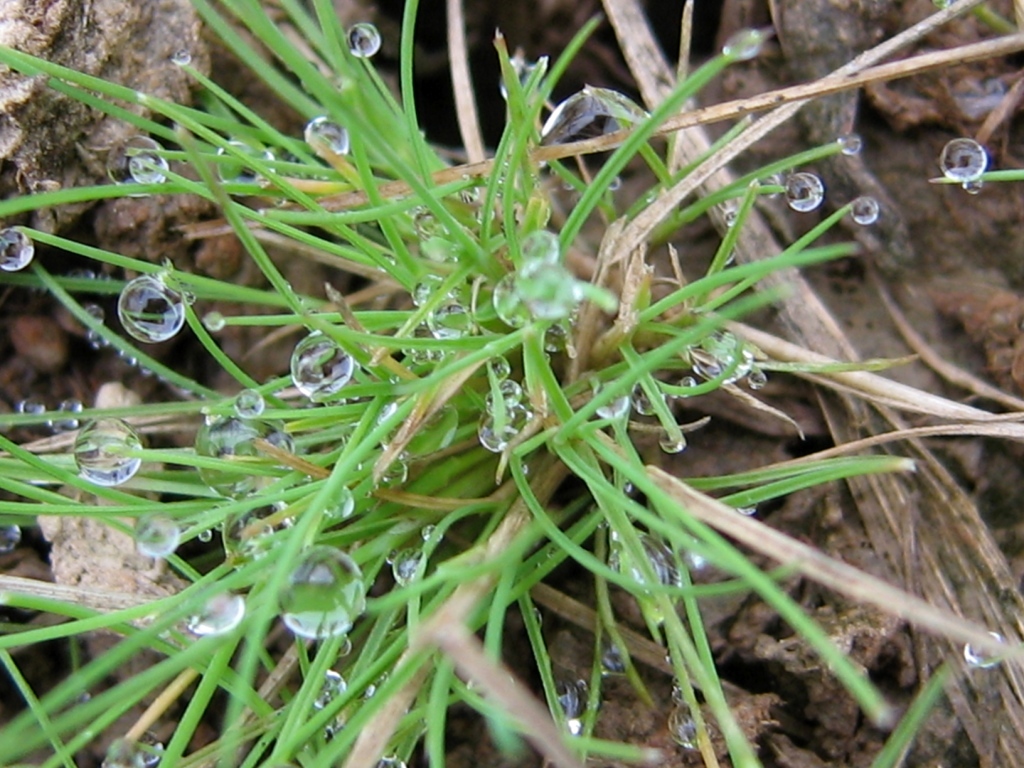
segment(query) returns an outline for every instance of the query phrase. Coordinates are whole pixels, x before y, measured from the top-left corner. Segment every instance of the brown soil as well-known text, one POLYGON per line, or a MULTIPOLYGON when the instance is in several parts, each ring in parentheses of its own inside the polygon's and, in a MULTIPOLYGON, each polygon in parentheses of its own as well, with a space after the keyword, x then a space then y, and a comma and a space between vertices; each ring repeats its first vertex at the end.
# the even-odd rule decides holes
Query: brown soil
MULTIPOLYGON (((1018 395, 1024 386, 1024 199, 1020 184, 990 184, 976 197, 954 187, 929 185, 941 147, 952 137, 976 135, 988 113, 1020 78, 1020 58, 958 67, 877 87, 782 127, 740 162, 750 168, 854 129, 865 138, 863 155, 820 166, 835 205, 869 187, 883 200, 883 222, 875 232, 836 232, 836 239, 863 238, 865 254, 806 274, 863 357, 901 356, 909 353, 869 278, 874 270, 921 335, 946 359, 1018 395)), ((706 600, 704 622, 739 719, 767 765, 791 768, 869 764, 889 733, 868 722, 807 645, 754 596, 706 600)), ((90 349, 81 330, 46 296, 8 289, 3 295, 4 333, 0 338, 0 409, 32 396, 52 407, 66 397, 91 401, 101 383, 117 380, 145 398, 162 397, 163 389, 108 351, 90 349)), ((934 9, 928 1, 776 2, 772 4, 779 37, 755 63, 733 69, 701 97, 706 104, 820 76, 934 9)), ((791 457, 833 441, 821 404, 810 387, 780 374, 758 396, 797 419, 807 436, 802 443, 789 428, 718 394, 687 404, 686 420, 712 414, 710 426, 690 436, 690 448, 679 457, 659 461, 681 475, 723 474, 791 457)), ((195 201, 154 198, 125 200, 32 223, 70 231, 105 248, 241 281, 254 280, 233 238, 187 244, 176 228, 216 214, 195 201)), ((865 670, 899 711, 912 700, 924 675, 953 650, 928 643, 901 622, 793 578, 786 589, 865 670)), ((529 57, 560 52, 571 33, 600 8, 599 0, 499 3, 466 0, 472 59, 487 140, 496 140, 503 116, 490 37, 496 26, 529 57)), ((1024 572, 1020 447, 992 440, 960 439, 931 446, 988 522, 1016 582, 1024 572)), ((852 564, 914 587, 915 561, 896 568, 876 547, 853 490, 838 486, 796 494, 758 512, 759 518, 852 564)), ((110 126, 54 124, 52 106, 13 113, 19 140, 0 173, 6 196, 56 180, 67 185, 89 177, 92 149, 113 139, 110 126), (46 126, 46 142, 63 150, 45 152, 23 136, 35 126, 46 126)), ((670 737, 671 678, 656 665, 640 668, 656 707, 645 706, 623 679, 608 679, 597 735, 664 748, 667 765, 702 765, 698 753, 676 746, 670 737)), ((431 139, 457 145, 446 64, 443 3, 422 2, 421 118, 431 139)), ((943 702, 906 759, 909 766, 993 765, 978 737, 953 704, 943 702)), ((584 83, 635 92, 612 33, 605 24, 555 94, 562 97, 584 83)), ((532 752, 513 757, 498 754, 477 717, 458 711, 451 719, 451 766, 540 764, 532 752)), ((704 57, 738 26, 770 23, 769 7, 754 0, 726 0, 721 18, 698 2, 694 55, 704 57)), ((556 662, 569 676, 586 677, 595 643, 588 632, 545 608, 544 630, 556 662)), ((1014 106, 986 139, 995 168, 1020 168, 1024 159, 1024 124, 1014 106)), ((20 548, 0 558, 0 572, 49 579, 50 544, 29 530, 20 548)), ((290 122, 216 46, 213 70, 263 114, 290 122)), ((968 396, 916 362, 886 375, 957 400, 968 396)), ((717 244, 717 235, 706 225, 677 240, 691 276, 717 244)), ((928 40, 930 48, 948 47, 993 35, 969 15, 928 40)), ((372 18, 394 42, 402 4, 381 1, 378 13, 341 1, 342 16, 372 18)), ((649 3, 665 51, 677 50, 680 3, 649 3)), ((40 689, 65 669, 44 662, 52 647, 20 653, 19 662, 40 689)), ((765 211, 783 242, 818 219, 777 208, 765 211)), ((53 31, 32 50, 81 67, 80 50, 53 31)), ((184 342, 158 352, 186 360, 191 374, 217 385, 207 360, 184 342)), ((587 581, 567 567, 550 584, 586 605, 594 599, 587 581)), ((166 85, 175 68, 128 79, 153 93, 155 76, 172 98, 188 98, 182 84, 166 85)), ((191 50, 202 51, 190 12, 183 5, 153 3, 192 35, 191 50)), ((174 33, 175 45, 165 40, 127 68, 167 61, 184 33, 174 33)), ((257 377, 283 369, 285 347, 269 347, 257 377)), ((319 288, 327 275, 305 264, 289 278, 319 288)), ((224 337, 229 355, 253 347, 257 336, 224 337)), ((515 617, 509 624, 508 654, 527 646, 515 617)), ((57 271, 78 266, 69 257, 42 252, 46 264, 57 271)), ((618 615, 643 627, 635 607, 616 595, 618 615)), ((528 680, 536 682, 529 658, 506 659, 528 680)), ((116 57, 101 47, 99 74, 111 76, 116 57)), ((4 720, 15 709, 9 687, 1 683, 4 720)), ((62 31, 75 25, 71 7, 59 3, 62 31)), ((640 187, 640 178, 625 178, 621 195, 640 187)), ((386 46, 379 62, 394 67, 395 51, 386 46)), ((42 434, 22 429, 11 436, 21 442, 42 434)), ((1009 2, 992 2, 994 9, 1011 16, 1009 2)), ((709 571, 700 577, 709 582, 722 577, 709 571)), ((920 517, 908 510, 908 526, 920 517)))

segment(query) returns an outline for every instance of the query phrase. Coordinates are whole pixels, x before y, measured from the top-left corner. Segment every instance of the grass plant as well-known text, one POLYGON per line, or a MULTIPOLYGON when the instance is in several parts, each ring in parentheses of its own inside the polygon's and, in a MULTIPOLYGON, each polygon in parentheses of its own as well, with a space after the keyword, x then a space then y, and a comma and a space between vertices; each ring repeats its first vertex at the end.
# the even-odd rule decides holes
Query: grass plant
MULTIPOLYGON (((264 280, 256 288, 127 257, 57 234, 20 227, 40 250, 62 251, 121 276, 110 280, 52 273, 37 259, 26 271, 0 275, 5 286, 46 290, 97 340, 164 381, 167 400, 82 409, 79 422, 122 419, 144 436, 145 448, 110 447, 110 461, 141 460, 141 469, 122 485, 99 485, 80 472, 73 431, 21 446, 0 434, 0 518, 28 527, 39 515, 88 518, 130 535, 156 514, 172 520, 184 543, 217 532, 225 547, 195 560, 169 553, 165 562, 186 586, 166 597, 80 591, 0 577, 5 607, 49 614, 44 627, 7 622, 0 637, 0 662, 24 698, 24 708, 0 733, 5 763, 74 766, 74 753, 113 735, 139 745, 152 727, 166 734, 161 765, 374 765, 383 757, 405 762, 420 746, 430 766, 445 765, 448 713, 465 703, 485 717, 495 742, 510 750, 527 740, 556 765, 581 765, 588 757, 644 762, 658 759, 649 749, 593 737, 602 680, 601 653, 595 652, 582 705, 567 708, 535 607, 553 603, 542 582, 558 567, 572 561, 592 578, 597 599, 588 628, 615 648, 641 697, 649 697, 635 664, 659 646, 692 719, 693 745, 709 766, 718 764, 711 733, 721 733, 732 765, 760 764, 730 707, 700 619, 703 595, 755 592, 813 647, 871 719, 887 724, 892 713, 883 695, 778 583, 806 563, 765 572, 706 516, 852 477, 911 471, 914 462, 891 455, 817 456, 729 476, 666 478, 651 469, 637 437, 653 434, 672 453, 686 446, 673 404, 714 390, 746 388, 769 370, 865 383, 887 361, 774 360, 746 339, 734 323, 780 296, 760 287, 767 278, 855 253, 854 246, 821 241, 851 209, 844 205, 778 254, 734 264, 730 255, 760 196, 783 191, 775 175, 842 151, 837 143, 784 158, 659 217, 652 208, 735 140, 735 132, 693 162, 676 167, 661 135, 688 100, 740 58, 741 45, 695 69, 624 133, 544 147, 539 132, 552 92, 597 23, 586 25, 561 55, 523 75, 497 39, 509 118, 491 159, 455 167, 424 135, 413 99, 417 1, 406 1, 400 42, 399 94, 392 93, 370 59, 353 56, 329 0, 278 3, 283 17, 271 18, 256 0, 193 1, 205 23, 286 106, 308 120, 323 116, 347 130, 347 152, 283 133, 182 59, 201 91, 195 106, 176 105, 12 50, 0 50, 0 61, 163 142, 146 169, 168 162, 163 181, 49 191, 0 202, 0 220, 42 208, 135 195, 194 195, 215 204, 264 280), (89 303, 123 293, 135 275, 155 275, 180 298, 186 332, 236 384, 229 392, 194 379, 90 312, 89 303), (317 546, 344 553, 366 602, 347 627, 310 641, 281 627, 282 602, 305 559, 317 546), (650 216, 650 247, 727 203, 736 216, 705 276, 664 290, 648 274, 641 249, 613 253, 601 239, 650 216), (312 404, 287 371, 260 382, 217 339, 244 326, 298 343, 310 333, 330 346, 316 365, 351 359, 353 377, 340 391, 312 404), (19 667, 16 650, 44 642, 71 642, 102 630, 119 641, 42 695, 19 667), (537 701, 506 676, 508 612, 521 612, 543 692, 537 701), (335 268, 338 280, 316 296, 295 291, 277 258, 283 243, 293 255, 335 268), (234 420, 253 429, 236 451, 197 450, 174 436, 234 420), (213 597, 244 597, 245 617, 223 632, 191 633, 213 597), (624 169, 645 165, 653 180, 649 193, 627 205, 608 192, 624 169), (638 603, 650 637, 625 630, 611 608, 609 590, 627 591, 638 603), (699 558, 729 575, 723 584, 694 585, 688 572, 699 558), (568 161, 591 149, 611 150, 591 177, 568 161), (107 676, 144 655, 151 664, 106 689, 107 676), (258 394, 260 413, 240 415, 239 391, 258 394), (557 199, 564 184, 580 192, 564 214, 557 199), (299 30, 315 59, 295 48, 284 28, 299 30), (553 499, 569 477, 580 490, 570 501, 553 499), (594 279, 583 280, 565 258, 574 251, 594 279), (146 710, 127 732, 115 732, 120 717, 146 710), (212 742, 196 744, 203 723, 219 729, 212 742), (511 309, 493 298, 512 283, 511 309), (685 493, 710 504, 704 515, 685 493)), ((983 649, 995 644, 983 630, 890 588, 913 620, 983 649)), ((929 685, 877 765, 895 765, 939 689, 929 685)), ((42 426, 52 414, 0 414, 0 428, 42 426)), ((811 576, 827 581, 826 557, 811 576)))

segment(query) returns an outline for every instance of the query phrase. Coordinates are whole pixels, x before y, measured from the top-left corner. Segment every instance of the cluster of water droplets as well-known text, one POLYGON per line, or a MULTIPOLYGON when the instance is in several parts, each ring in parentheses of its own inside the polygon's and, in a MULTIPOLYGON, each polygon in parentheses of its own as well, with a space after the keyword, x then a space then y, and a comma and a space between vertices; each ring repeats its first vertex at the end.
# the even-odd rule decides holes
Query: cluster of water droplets
POLYGON ((478 438, 482 446, 489 451, 497 453, 504 451, 534 416, 521 385, 516 381, 507 377, 510 372, 507 361, 501 358, 502 362, 491 368, 492 379, 497 383, 497 387, 488 392, 485 401, 485 408, 478 425, 478 438))
POLYGON ((102 486, 117 486, 131 479, 140 468, 142 461, 141 457, 129 455, 142 449, 142 442, 136 431, 123 420, 115 418, 104 418, 89 422, 78 432, 73 447, 73 457, 80 477, 92 483, 102 486))
POLYGON ((125 331, 134 338, 145 343, 157 343, 167 341, 179 333, 185 324, 186 314, 186 298, 184 294, 168 286, 164 275, 153 275, 145 274, 135 278, 127 283, 119 295, 117 306, 118 317, 125 331))
POLYGON ((939 166, 945 178, 961 184, 962 188, 969 193, 974 194, 980 192, 983 184, 981 177, 987 169, 989 160, 985 149, 977 141, 967 138, 958 138, 952 140, 945 145, 939 157, 939 166))
POLYGON ((11 227, 0 228, 0 270, 8 272, 20 271, 29 265, 34 258, 35 248, 32 239, 19 229, 11 227))
POLYGON ((307 550, 289 575, 285 586, 279 597, 279 608, 285 625, 297 636, 316 640, 347 635, 354 621, 364 612, 366 603, 366 588, 361 570, 353 559, 340 550, 326 546, 314 546, 307 550))

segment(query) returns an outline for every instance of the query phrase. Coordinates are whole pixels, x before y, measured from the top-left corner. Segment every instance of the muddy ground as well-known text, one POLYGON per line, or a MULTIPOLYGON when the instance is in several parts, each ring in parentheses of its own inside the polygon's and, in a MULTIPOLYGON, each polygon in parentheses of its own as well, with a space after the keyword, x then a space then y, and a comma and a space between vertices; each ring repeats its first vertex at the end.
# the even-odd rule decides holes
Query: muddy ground
MULTIPOLYGON (((1015 395, 1024 387, 1024 185, 989 183, 979 195, 931 183, 942 146, 953 137, 983 135, 995 168, 1020 168, 1024 162, 1024 127, 1017 98, 1024 60, 1019 56, 947 68, 838 99, 780 128, 736 164, 742 171, 854 130, 865 139, 862 155, 819 166, 834 205, 869 190, 883 202, 882 220, 874 232, 833 232, 833 240, 859 238, 865 247, 859 256, 807 271, 806 277, 863 357, 902 356, 910 351, 879 298, 887 290, 918 332, 944 359, 1015 395), (997 108, 1005 110, 1002 120, 985 122, 997 108)), ((704 620, 739 717, 766 765, 784 768, 869 764, 888 734, 870 723, 799 638, 757 598, 708 600, 704 620)), ((732 69, 700 98, 707 104, 816 78, 934 10, 929 1, 827 0, 697 2, 693 51, 699 61, 742 25, 774 26, 778 36, 755 62, 732 69)), ((8 289, 0 302, 0 408, 11 409, 28 397, 52 407, 67 397, 90 402, 101 382, 121 381, 144 398, 165 396, 159 385, 107 350, 95 350, 66 314, 44 295, 8 289)), ((723 474, 791 457, 833 444, 826 411, 808 384, 776 375, 759 396, 798 419, 807 437, 719 395, 693 401, 682 417, 714 416, 681 456, 659 460, 682 475, 723 474)), ((77 41, 67 35, 78 12, 60 1, 35 22, 35 52, 73 63, 89 48, 110 63, 98 72, 111 77, 126 66, 141 88, 184 99, 189 93, 174 67, 151 68, 187 41, 201 67, 211 66, 220 81, 277 123, 299 132, 298 117, 282 112, 196 24, 185 3, 139 4, 176 23, 138 46, 146 55, 122 58, 113 52, 123 41, 77 41)), ((208 206, 192 201, 150 197, 60 213, 47 224, 116 251, 243 281, 256 279, 232 238, 194 243, 182 239, 177 227, 216 215, 208 206)), ((900 622, 793 578, 788 590, 866 670, 899 710, 911 700, 923 678, 952 648, 930 645, 900 622)), ((530 58, 557 54, 584 21, 601 10, 598 0, 526 0, 512 3, 466 0, 472 65, 487 142, 496 142, 504 116, 490 36, 496 27, 530 58)), ((20 125, 3 124, 3 194, 96 178, 91 149, 110 141, 118 128, 56 118, 53 106, 23 108, 13 103, 20 125), (20 126, 27 136, 5 145, 20 126)), ((965 438, 928 444, 984 518, 1005 559, 1000 566, 1016 586, 1024 572, 1020 446, 994 440, 965 438)), ((796 494, 757 512, 760 518, 855 565, 914 586, 914 552, 897 567, 879 552, 853 491, 834 487, 796 494)), ((642 669, 658 706, 650 710, 621 679, 609 680, 597 735, 665 748, 668 765, 700 765, 699 755, 676 745, 670 736, 671 680, 657 664, 642 669)), ((419 32, 420 117, 431 139, 448 147, 458 145, 446 58, 443 2, 423 0, 419 32)), ((955 701, 942 703, 906 760, 909 766, 1001 765, 983 745, 993 733, 965 722, 955 701)), ((581 55, 555 96, 564 97, 585 83, 637 93, 607 22, 581 55)), ((498 755, 476 717, 461 712, 452 717, 451 766, 537 765, 534 755, 498 755)), ((545 610, 545 630, 564 675, 586 676, 593 648, 591 635, 545 610)), ((375 9, 338 0, 343 19, 376 21, 386 41, 377 66, 394 73, 401 1, 382 0, 375 9)), ((20 547, 0 559, 4 573, 50 579, 49 544, 37 530, 27 529, 20 547)), ((886 373, 914 386, 993 409, 999 407, 948 383, 919 361, 886 373)), ((696 275, 718 243, 718 234, 705 223, 674 236, 688 274, 696 275)), ((917 50, 948 47, 994 36, 984 24, 969 16, 930 36, 917 50)), ((678 48, 681 1, 648 3, 660 43, 670 58, 678 48)), ((50 664, 49 655, 67 656, 66 648, 21 653, 19 663, 41 691, 64 668, 50 664)), ((822 214, 799 216, 769 202, 763 213, 783 243, 805 230, 822 214)), ((187 362, 189 375, 216 384, 218 380, 187 338, 157 351, 187 362)), ((590 583, 566 567, 550 583, 570 596, 592 605, 590 583)), ((268 351, 257 377, 284 369, 284 346, 268 351)), ((619 194, 624 202, 650 182, 637 172, 625 176, 619 194)), ((77 267, 70 255, 41 253, 53 272, 77 267)), ((122 21, 121 29, 153 29, 148 9, 122 21)), ((290 277, 301 291, 303 277, 318 288, 321 274, 304 268, 290 277)), ((225 338, 228 353, 250 347, 252 337, 225 338)), ((506 649, 526 648, 513 618, 506 649)), ((527 658, 507 660, 529 680, 536 680, 527 658)), ((634 607, 619 599, 619 615, 642 626, 634 607)), ((18 709, 5 686, 0 719, 18 709)), ((785 334, 770 312, 755 321, 785 334)), ((1009 2, 992 2, 990 7, 1010 18, 1009 2)), ((42 434, 23 429, 11 436, 23 441, 42 434)), ((988 715, 998 721, 1004 706, 996 702, 988 715)), ((907 527, 921 517, 908 506, 907 527)), ((96 756, 82 755, 81 765, 95 764, 96 756)))

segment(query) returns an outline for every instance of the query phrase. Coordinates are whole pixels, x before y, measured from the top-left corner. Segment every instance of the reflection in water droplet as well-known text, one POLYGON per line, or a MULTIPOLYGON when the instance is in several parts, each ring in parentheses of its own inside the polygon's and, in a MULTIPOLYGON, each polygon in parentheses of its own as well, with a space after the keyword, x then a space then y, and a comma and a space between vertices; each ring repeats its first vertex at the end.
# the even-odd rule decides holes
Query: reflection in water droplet
POLYGON ((706 380, 711 380, 722 375, 732 367, 732 372, 725 377, 722 384, 734 383, 751 372, 754 360, 753 354, 739 338, 727 331, 716 331, 702 340, 699 347, 689 350, 694 372, 706 380))
POLYGON ((626 672, 626 665, 618 646, 609 640, 605 640, 603 644, 603 650, 601 658, 602 672, 603 676, 622 674, 626 672))
POLYGON ((973 180, 964 181, 961 186, 964 191, 972 195, 977 195, 983 190, 984 182, 980 179, 975 179, 973 180))
POLYGON ((336 520, 345 520, 353 514, 355 507, 355 500, 351 490, 347 487, 342 487, 339 491, 334 503, 325 508, 324 512, 327 517, 336 520))
POLYGON ((500 453, 516 438, 532 417, 532 411, 523 404, 517 403, 511 407, 507 407, 504 416, 504 422, 500 423, 493 413, 485 412, 482 417, 478 427, 478 438, 481 444, 486 450, 496 453, 500 453))
POLYGON ((451 340, 462 338, 473 334, 474 330, 473 318, 469 311, 458 301, 448 301, 427 314, 426 323, 432 334, 436 339, 451 340))
POLYGON ((19 230, 11 227, 0 229, 0 269, 7 272, 20 271, 30 264, 33 259, 35 250, 32 240, 25 234, 19 230))
POLYGON ((680 704, 672 710, 668 719, 668 730, 673 740, 683 748, 691 750, 697 749, 697 728, 688 706, 684 704, 680 704))
POLYGON ((556 681, 555 690, 558 702, 565 715, 568 729, 572 735, 579 735, 582 730, 581 717, 586 707, 588 688, 586 681, 582 680, 574 681, 556 681))
POLYGON ((341 391, 352 378, 355 366, 354 359, 331 338, 318 331, 314 331, 296 345, 291 358, 291 376, 294 384, 300 392, 314 402, 324 402, 336 399, 341 391))
POLYGON ((348 555, 332 547, 316 546, 307 551, 289 577, 279 601, 283 621, 292 632, 302 637, 314 639, 343 636, 351 629, 353 623, 365 610, 366 587, 362 579, 362 573, 358 566, 348 555))
POLYGON ((530 320, 529 310, 516 289, 516 275, 510 274, 503 277, 495 286, 492 298, 492 304, 499 319, 508 326, 515 328, 520 328, 530 320))
POLYGON ((179 66, 186 66, 191 64, 192 60, 191 53, 186 49, 179 49, 173 53, 171 59, 173 63, 179 66))
MULTIPOLYGON (((281 422, 243 419, 235 417, 215 417, 202 424, 197 432, 195 444, 196 455, 214 458, 228 458, 241 459, 260 456, 255 440, 263 439, 288 452, 293 452, 294 447, 281 422)), ((200 467, 198 471, 201 479, 214 491, 229 498, 237 498, 251 491, 255 487, 256 477, 248 471, 244 459, 222 468, 200 467)))
POLYGON ((542 129, 542 145, 564 144, 613 133, 645 119, 649 115, 623 94, 608 89, 586 86, 579 92, 561 102, 549 116, 542 129))
POLYGON ((424 558, 424 554, 420 549, 408 548, 395 553, 391 560, 392 572, 397 585, 406 586, 417 578, 420 566, 424 558))
POLYGON ((174 520, 166 515, 155 513, 140 517, 136 522, 134 532, 136 547, 140 554, 155 558, 165 558, 174 553, 179 543, 181 534, 180 528, 174 520))
POLYGON ((578 284, 575 278, 567 269, 557 262, 553 263, 542 259, 535 259, 524 263, 516 275, 514 284, 517 294, 531 315, 537 320, 562 320, 570 317, 582 298, 578 284))
POLYGON ((187 625, 188 631, 198 636, 219 635, 225 634, 236 628, 244 618, 246 609, 244 597, 230 593, 223 593, 211 597, 202 607, 199 611, 190 618, 187 625))
POLYGON ((272 151, 258 149, 240 141, 230 141, 227 145, 236 151, 234 153, 223 147, 218 149, 217 156, 223 158, 217 164, 219 178, 226 183, 251 184, 259 183, 262 177, 244 158, 249 158, 265 162, 273 162, 275 157, 272 151))
POLYGON ((363 22, 354 24, 349 28, 347 37, 350 52, 357 58, 369 58, 376 54, 381 48, 382 40, 380 33, 373 24, 363 22))
POLYGON ((536 230, 525 237, 520 245, 524 264, 536 260, 556 264, 561 262, 561 250, 558 236, 546 230, 536 230))
POLYGON ((117 307, 119 319, 125 331, 137 340, 148 343, 156 343, 166 341, 176 335, 185 324, 185 306, 181 294, 167 286, 162 278, 150 275, 141 275, 126 284, 119 297, 117 307))
POLYGON ((74 443, 73 454, 81 478, 100 486, 114 486, 122 484, 135 475, 142 463, 141 458, 129 456, 126 452, 133 452, 142 450, 142 443, 136 432, 122 419, 106 418, 89 422, 79 433, 74 443))
POLYGON ((820 178, 814 174, 803 172, 790 174, 786 181, 786 199, 790 208, 799 212, 809 212, 819 207, 824 199, 824 186, 820 178))
POLYGON ((986 151, 977 141, 967 138, 958 138, 950 141, 944 146, 939 159, 939 164, 943 174, 948 179, 961 183, 978 180, 988 167, 988 157, 986 151))
POLYGON ((314 701, 313 706, 316 710, 321 710, 325 708, 336 698, 342 695, 347 689, 347 683, 342 675, 334 670, 326 670, 323 685, 320 693, 314 701))
POLYGON ((860 196, 853 201, 851 205, 851 216, 856 223, 862 225, 869 225, 875 223, 879 216, 880 208, 878 203, 873 197, 867 196, 860 196))

